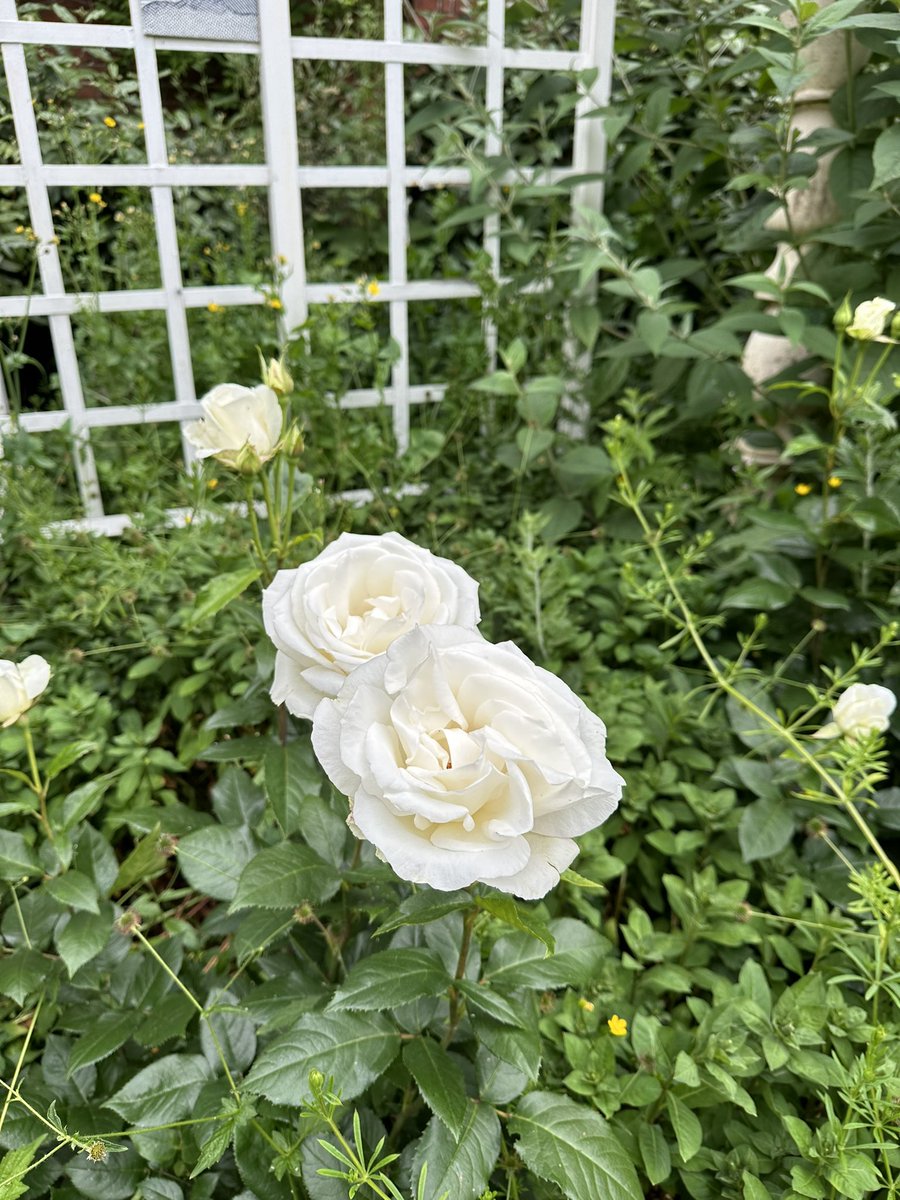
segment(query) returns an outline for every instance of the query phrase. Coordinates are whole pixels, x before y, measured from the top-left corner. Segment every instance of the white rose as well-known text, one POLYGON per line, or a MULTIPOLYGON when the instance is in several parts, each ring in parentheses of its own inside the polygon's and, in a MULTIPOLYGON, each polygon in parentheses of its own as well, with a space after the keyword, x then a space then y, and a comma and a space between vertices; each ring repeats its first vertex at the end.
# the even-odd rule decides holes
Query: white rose
POLYGON ((214 457, 227 465, 234 467, 239 465, 239 457, 249 446, 260 464, 272 459, 282 432, 283 418, 277 396, 270 387, 263 385, 251 388, 226 383, 215 387, 202 398, 200 403, 205 415, 204 419, 185 425, 185 436, 197 450, 199 458, 214 457))
POLYGON ((271 697, 275 703, 284 703, 293 715, 311 718, 320 699, 337 695, 348 673, 383 652, 399 637, 420 624, 476 626, 479 621, 478 585, 459 565, 438 556, 395 533, 373 536, 344 533, 312 561, 292 570, 279 571, 263 595, 263 615, 266 632, 277 650, 271 697))
POLYGON ((18 664, 10 660, 0 660, 0 727, 9 726, 19 719, 32 705, 36 699, 46 688, 50 680, 51 668, 45 659, 38 655, 30 655, 18 664))
POLYGON ((852 321, 846 330, 847 335, 860 341, 870 341, 879 337, 883 334, 887 319, 896 306, 892 301, 881 297, 877 297, 858 305, 854 312, 852 321))
POLYGON ((880 685, 854 684, 841 694, 832 710, 833 720, 814 733, 812 737, 827 739, 843 736, 854 739, 872 732, 883 732, 888 729, 890 717, 896 706, 896 697, 890 690, 880 685))
POLYGON ((442 890, 455 890, 479 881, 527 900, 545 896, 578 853, 573 838, 601 824, 616 810, 624 782, 605 758, 605 726, 563 682, 531 662, 513 643, 491 644, 472 628, 429 626, 411 632, 348 677, 336 700, 324 699, 315 711, 312 746, 332 782, 351 799, 349 826, 358 837, 368 840, 401 878, 442 890))

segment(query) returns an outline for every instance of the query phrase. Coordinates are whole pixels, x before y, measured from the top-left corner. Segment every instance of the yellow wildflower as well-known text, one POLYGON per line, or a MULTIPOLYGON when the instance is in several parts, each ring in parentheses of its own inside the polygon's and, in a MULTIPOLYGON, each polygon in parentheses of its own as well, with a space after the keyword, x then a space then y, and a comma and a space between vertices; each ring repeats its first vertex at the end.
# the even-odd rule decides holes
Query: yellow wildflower
POLYGON ((207 310, 211 313, 217 314, 224 312, 224 307, 214 302, 212 302, 207 305, 207 310))
POLYGON ((578 1006, 584 1011, 589 1013, 594 1011, 594 1004, 590 1001, 583 997, 580 997, 578 1001, 578 1006))
POLYGON ((145 128, 145 123, 142 121, 138 121, 137 126, 138 130, 143 131, 145 128))
POLYGON ((369 296, 373 298, 379 295, 381 289, 377 280, 373 280, 367 284, 366 291, 369 296))
POLYGON ((803 482, 796 484, 794 490, 797 495, 802 496, 806 496, 810 494, 812 490, 812 486, 808 483, 803 482))
POLYGON ((842 484, 842 479, 835 475, 830 475, 827 481, 829 487, 834 488, 839 488, 842 484))
POLYGON ((238 201, 235 206, 238 217, 244 217, 248 211, 248 203, 244 201, 238 201))
POLYGON ((103 122, 106 127, 111 129, 117 127, 117 122, 115 118, 111 116, 107 116, 103 118, 103 122))
POLYGON ((88 199, 90 202, 99 206, 103 204, 102 196, 98 192, 93 192, 89 194, 88 199))
POLYGON ((267 301, 267 305, 271 308, 278 311, 283 309, 282 301, 277 297, 270 297, 267 301))
POLYGON ((207 483, 207 487, 211 490, 213 490, 218 487, 218 480, 215 478, 210 478, 207 483))
POLYGON ((607 1024, 611 1034, 617 1037, 623 1037, 627 1035, 627 1021, 614 1013, 608 1020, 607 1024))

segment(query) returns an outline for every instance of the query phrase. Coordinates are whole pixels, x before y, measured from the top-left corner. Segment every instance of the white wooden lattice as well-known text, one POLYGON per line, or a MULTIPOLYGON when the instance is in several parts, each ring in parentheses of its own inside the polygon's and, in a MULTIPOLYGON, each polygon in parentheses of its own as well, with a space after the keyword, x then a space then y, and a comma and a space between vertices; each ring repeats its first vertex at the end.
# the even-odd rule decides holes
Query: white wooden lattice
MULTIPOLYGON (((21 414, 21 426, 36 433, 70 425, 76 448, 76 475, 86 518, 78 524, 98 531, 117 532, 128 522, 124 515, 105 515, 89 433, 92 428, 191 420, 200 415, 194 384, 187 318, 188 308, 264 304, 264 295, 249 285, 183 287, 172 189, 219 185, 267 187, 272 257, 287 264, 282 294, 284 330, 293 329, 305 319, 308 304, 357 301, 360 291, 355 282, 309 284, 306 279, 301 198, 304 188, 382 188, 388 193, 388 272, 375 302, 389 305, 390 331, 400 350, 388 388, 354 390, 341 399, 345 408, 389 404, 399 448, 408 442, 410 405, 443 396, 442 384, 409 385, 408 305, 412 303, 479 296, 478 286, 463 280, 411 280, 407 279, 408 188, 469 185, 467 167, 409 166, 406 161, 404 67, 412 65, 484 67, 487 105, 494 125, 485 150, 491 155, 501 151, 505 72, 518 70, 575 71, 597 68, 597 82, 576 110, 573 165, 541 173, 545 179, 603 171, 605 152, 602 123, 586 115, 608 101, 615 0, 582 0, 579 51, 511 48, 505 44, 506 0, 487 0, 486 44, 465 46, 404 40, 403 0, 384 0, 384 40, 291 36, 289 0, 260 0, 260 41, 230 42, 148 36, 142 30, 139 0, 130 0, 130 26, 21 21, 14 0, 0 0, 0 40, 21 164, 0 166, 0 186, 25 187, 33 234, 41 244, 39 264, 40 295, 0 297, 0 318, 47 316, 63 402, 63 410, 21 414), (146 164, 44 164, 24 50, 25 45, 96 47, 134 52, 146 146, 146 164), (177 165, 169 162, 157 64, 157 50, 222 51, 261 56, 260 80, 266 162, 258 164, 177 165), (85 294, 66 293, 47 188, 56 187, 140 186, 150 189, 159 258, 161 287, 85 294), (386 141, 384 166, 322 166, 298 162, 294 60, 349 61, 384 65, 386 141), (90 305, 99 312, 165 311, 175 390, 174 398, 157 404, 86 408, 70 318, 90 305)), ((484 244, 496 274, 501 263, 498 219, 485 220, 484 244)), ((576 203, 600 207, 602 184, 584 183, 577 188, 576 203)), ((11 422, 0 378, 0 430, 11 422)), ((488 349, 493 356, 496 338, 487 328, 488 349)), ((190 446, 183 442, 186 465, 192 461, 190 446)))

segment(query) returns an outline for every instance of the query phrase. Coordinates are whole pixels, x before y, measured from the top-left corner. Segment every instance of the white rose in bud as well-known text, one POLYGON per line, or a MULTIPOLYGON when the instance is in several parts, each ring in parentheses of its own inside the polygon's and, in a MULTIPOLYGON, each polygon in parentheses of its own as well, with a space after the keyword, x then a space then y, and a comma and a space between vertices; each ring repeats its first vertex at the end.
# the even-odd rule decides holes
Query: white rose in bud
POLYGON ((294 391, 294 381, 284 362, 283 357, 278 359, 270 358, 267 365, 261 357, 263 368, 263 380, 266 385, 282 395, 288 395, 294 391))
POLYGON ((19 719, 32 705, 37 698, 46 688, 50 680, 51 668, 45 659, 38 655, 30 655, 18 664, 10 660, 0 660, 0 727, 9 726, 19 719))
POLYGON ((884 732, 889 726, 890 717, 896 706, 896 698, 893 692, 880 685, 854 684, 841 694, 832 710, 833 720, 814 733, 815 738, 828 739, 843 736, 854 739, 872 732, 884 732))
POLYGON ((874 340, 882 335, 888 318, 896 306, 893 302, 885 298, 877 297, 858 305, 854 312, 852 321, 846 329, 847 335, 861 341, 869 341, 874 340))
POLYGON ((238 467, 249 457, 261 464, 273 457, 282 433, 283 415, 276 394, 269 386, 261 385, 251 389, 236 384, 221 384, 211 390, 200 401, 205 418, 185 426, 185 437, 197 449, 199 458, 213 457, 229 466, 238 467))
POLYGON ((524 899, 538 899, 551 889, 579 851, 573 838, 603 823, 617 807, 624 782, 605 758, 605 726, 562 681, 534 664, 513 643, 490 644, 475 630, 451 626, 426 626, 411 632, 348 677, 335 700, 324 699, 315 711, 312 740, 316 754, 333 783, 351 799, 349 824, 355 835, 370 842, 401 878, 442 890, 462 888, 479 881, 524 899))
POLYGON ((263 595, 263 615, 266 632, 277 649, 272 697, 274 703, 284 703, 293 715, 311 718, 319 701, 325 696, 336 696, 349 672, 385 651, 399 637, 420 624, 452 624, 475 628, 480 619, 476 583, 459 565, 438 556, 395 533, 373 536, 344 533, 312 561, 292 570, 279 571, 263 595))

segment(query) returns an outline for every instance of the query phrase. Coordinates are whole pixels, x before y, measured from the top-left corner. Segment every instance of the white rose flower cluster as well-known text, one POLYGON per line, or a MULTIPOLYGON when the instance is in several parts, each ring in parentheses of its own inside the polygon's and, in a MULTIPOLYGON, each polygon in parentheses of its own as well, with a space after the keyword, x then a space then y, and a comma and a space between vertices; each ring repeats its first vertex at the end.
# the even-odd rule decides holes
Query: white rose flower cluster
POLYGON ((357 836, 370 842, 401 878, 451 891, 479 881, 527 900, 545 896, 578 853, 574 838, 604 822, 618 806, 624 782, 605 758, 605 726, 562 681, 533 663, 513 643, 491 644, 478 632, 477 584, 458 566, 392 533, 378 537, 345 534, 311 562, 295 570, 279 572, 263 596, 264 625, 277 650, 272 699, 313 720, 313 747, 328 776, 350 799, 349 826, 357 836))

